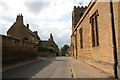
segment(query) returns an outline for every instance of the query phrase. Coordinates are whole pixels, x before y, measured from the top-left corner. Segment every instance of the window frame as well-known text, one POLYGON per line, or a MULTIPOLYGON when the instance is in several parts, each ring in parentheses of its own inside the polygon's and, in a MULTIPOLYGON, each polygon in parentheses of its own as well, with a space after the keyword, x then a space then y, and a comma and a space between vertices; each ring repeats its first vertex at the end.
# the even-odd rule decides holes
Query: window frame
POLYGON ((83 49, 83 28, 80 28, 79 32, 80 36, 80 48, 83 49))
POLYGON ((98 15, 98 11, 97 9, 91 17, 90 16, 91 29, 91 33, 92 43, 92 47, 98 47, 99 45, 99 40, 98 27, 98 19, 99 13, 98 15))

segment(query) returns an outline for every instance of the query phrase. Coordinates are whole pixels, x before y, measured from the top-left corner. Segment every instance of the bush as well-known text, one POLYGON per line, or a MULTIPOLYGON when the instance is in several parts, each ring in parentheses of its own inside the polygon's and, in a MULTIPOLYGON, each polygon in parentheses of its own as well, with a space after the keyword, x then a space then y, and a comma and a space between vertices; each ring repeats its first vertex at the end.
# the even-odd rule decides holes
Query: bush
POLYGON ((49 52, 50 54, 53 53, 51 54, 56 53, 57 54, 59 52, 52 47, 40 46, 38 48, 38 52, 49 52))
POLYGON ((49 48, 45 46, 39 46, 38 48, 38 52, 45 52, 49 50, 49 48))

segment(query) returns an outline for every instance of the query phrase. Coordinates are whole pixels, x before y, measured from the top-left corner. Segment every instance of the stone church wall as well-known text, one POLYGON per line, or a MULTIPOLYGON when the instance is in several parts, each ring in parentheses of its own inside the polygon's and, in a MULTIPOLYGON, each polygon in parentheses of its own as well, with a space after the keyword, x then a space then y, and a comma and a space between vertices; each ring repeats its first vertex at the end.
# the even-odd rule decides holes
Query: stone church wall
MULTIPOLYGON (((77 44, 77 53, 74 52, 74 56, 75 55, 77 54, 77 58, 84 61, 85 62, 91 65, 104 71, 113 76, 114 76, 114 58, 113 54, 112 37, 112 31, 111 24, 110 7, 110 3, 108 2, 96 2, 90 9, 90 5, 88 8, 82 18, 80 19, 79 24, 77 24, 78 27, 75 32, 77 35, 77 43, 75 43, 75 39, 72 39, 72 43, 77 44), (98 29, 99 45, 96 47, 92 47, 91 27, 90 18, 95 12, 96 11, 98 11, 98 29), (80 35, 80 31, 81 27, 83 30, 83 47, 81 50, 80 35)), ((114 17, 115 27, 117 47, 117 49, 119 45, 118 44, 118 37, 119 39, 118 30, 118 3, 113 2, 115 3, 113 3, 114 17)), ((120 61, 119 52, 119 48, 118 51, 118 61, 120 61)), ((75 48, 71 51, 76 51, 76 48, 75 48)), ((74 38, 74 35, 71 37, 74 38)), ((74 34, 73 32, 72 34, 74 34)), ((119 66, 118 68, 120 68, 119 66)))

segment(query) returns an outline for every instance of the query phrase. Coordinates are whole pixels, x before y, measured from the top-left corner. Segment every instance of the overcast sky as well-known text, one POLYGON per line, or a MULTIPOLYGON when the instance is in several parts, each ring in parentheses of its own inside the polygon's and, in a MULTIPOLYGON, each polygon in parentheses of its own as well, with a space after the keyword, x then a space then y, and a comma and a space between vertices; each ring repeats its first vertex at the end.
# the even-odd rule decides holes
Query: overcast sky
POLYGON ((37 30, 38 32, 39 37, 40 35, 41 40, 48 40, 50 32, 51 34, 52 32, 55 42, 58 44, 59 48, 63 46, 65 44, 70 44, 72 21, 72 16, 71 18, 73 7, 76 6, 80 6, 80 2, 82 6, 87 6, 90 1, 90 0, 56 0, 0 0, 0 34, 6 35, 7 30, 10 28, 15 21, 16 20, 16 16, 20 13, 22 13, 24 17, 24 25, 29 24, 29 28, 33 31, 37 30))

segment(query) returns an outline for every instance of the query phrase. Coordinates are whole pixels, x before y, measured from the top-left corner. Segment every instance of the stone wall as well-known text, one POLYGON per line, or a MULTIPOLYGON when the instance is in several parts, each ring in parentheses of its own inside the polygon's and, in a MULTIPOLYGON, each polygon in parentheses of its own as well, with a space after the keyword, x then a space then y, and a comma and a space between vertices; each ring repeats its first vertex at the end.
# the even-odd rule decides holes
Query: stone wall
MULTIPOLYGON (((112 40, 112 33, 111 24, 110 7, 110 3, 108 2, 96 2, 94 5, 90 4, 88 8, 85 12, 80 20, 79 24, 75 27, 79 26, 78 27, 74 33, 72 33, 72 40, 73 45, 77 44, 77 50, 77 54, 75 51, 76 49, 75 47, 72 51, 74 51, 75 52, 74 55, 78 54, 77 55, 77 57, 85 62, 89 64, 106 72, 111 75, 114 75, 114 67, 113 69, 114 63, 113 65, 114 61, 113 51, 112 40), (96 12, 94 11, 98 11, 98 32, 99 42, 99 46, 95 47, 92 47, 92 39, 91 34, 92 36, 91 28, 90 17, 96 12), (83 31, 83 48, 80 47, 80 32, 79 32, 82 27, 83 31), (77 43, 76 42, 74 38, 76 37, 73 34, 77 34, 77 43)), ((117 48, 118 46, 118 3, 113 3, 114 17, 116 33, 117 48)))
POLYGON ((13 38, 2 35, 1 34, 2 40, 2 66, 4 70, 4 67, 16 64, 16 63, 23 62, 31 60, 38 58, 37 57, 38 48, 36 44, 31 43, 27 41, 23 41, 13 38))

